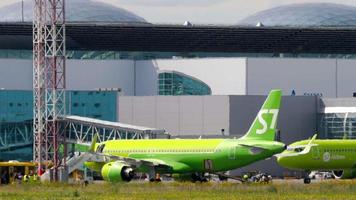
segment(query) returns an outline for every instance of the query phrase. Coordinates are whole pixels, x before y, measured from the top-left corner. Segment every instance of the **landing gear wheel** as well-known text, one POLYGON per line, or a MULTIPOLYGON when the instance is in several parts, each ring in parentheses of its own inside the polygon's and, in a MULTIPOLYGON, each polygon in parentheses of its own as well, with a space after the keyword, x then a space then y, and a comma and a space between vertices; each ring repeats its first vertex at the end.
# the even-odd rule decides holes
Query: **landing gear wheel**
POLYGON ((229 179, 227 177, 220 175, 218 176, 220 181, 227 181, 229 179))
POLYGON ((209 181, 208 180, 208 179, 204 177, 202 178, 201 178, 200 182, 204 183, 209 181))
POLYGON ((198 173, 193 173, 191 177, 192 178, 192 182, 194 183, 198 181, 200 181, 200 177, 198 173))
POLYGON ((311 183, 311 179, 309 178, 304 178, 304 184, 310 184, 311 183))

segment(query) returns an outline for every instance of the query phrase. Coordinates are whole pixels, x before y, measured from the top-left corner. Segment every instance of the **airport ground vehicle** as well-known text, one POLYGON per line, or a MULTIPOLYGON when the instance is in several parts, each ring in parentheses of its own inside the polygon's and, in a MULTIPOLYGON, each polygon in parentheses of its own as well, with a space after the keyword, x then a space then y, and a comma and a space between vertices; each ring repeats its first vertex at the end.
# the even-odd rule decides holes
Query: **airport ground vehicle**
POLYGON ((37 166, 37 164, 33 162, 21 162, 14 160, 12 161, 4 162, 0 162, 0 173, 1 177, 0 182, 2 184, 11 184, 16 182, 29 181, 36 181, 38 178, 35 170, 37 166))

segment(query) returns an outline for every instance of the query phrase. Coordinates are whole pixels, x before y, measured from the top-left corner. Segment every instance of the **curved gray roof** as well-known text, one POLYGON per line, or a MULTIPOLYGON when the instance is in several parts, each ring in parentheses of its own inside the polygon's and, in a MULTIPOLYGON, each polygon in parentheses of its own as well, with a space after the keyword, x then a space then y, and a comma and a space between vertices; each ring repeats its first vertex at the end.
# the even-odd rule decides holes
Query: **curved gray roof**
POLYGON ((265 26, 284 26, 307 27, 316 27, 320 26, 327 27, 335 27, 356 26, 356 7, 343 5, 339 4, 325 3, 304 3, 300 4, 294 4, 283 6, 277 7, 259 12, 248 17, 239 22, 239 25, 244 25, 255 26, 259 23, 261 23, 265 26))
MULTIPOLYGON (((115 6, 92 0, 66 0, 66 20, 74 22, 134 22, 145 23, 146 21, 142 18, 124 9, 116 7, 115 6)), ((17 22, 22 21, 22 2, 18 2, 0 8, 0 22, 17 22)), ((24 21, 27 22, 32 21, 33 11, 33 0, 24 0, 24 21)))

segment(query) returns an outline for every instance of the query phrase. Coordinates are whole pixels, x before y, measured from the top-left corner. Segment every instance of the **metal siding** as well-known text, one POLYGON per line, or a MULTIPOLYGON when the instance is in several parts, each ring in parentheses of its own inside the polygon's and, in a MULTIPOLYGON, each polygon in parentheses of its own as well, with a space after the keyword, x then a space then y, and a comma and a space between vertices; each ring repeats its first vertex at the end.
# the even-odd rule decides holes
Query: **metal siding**
POLYGON ((136 96, 145 96, 156 95, 158 94, 157 90, 158 86, 157 81, 158 83, 158 70, 157 63, 153 60, 149 60, 147 61, 134 61, 135 63, 135 84, 136 96))
POLYGON ((1 59, 0 62, 0 89, 13 90, 32 90, 33 85, 32 82, 32 76, 33 72, 32 67, 32 60, 25 60, 5 59, 1 59))
POLYGON ((229 100, 228 96, 204 96, 203 99, 203 108, 204 106, 203 113, 203 130, 202 132, 207 134, 208 135, 221 135, 221 129, 224 129, 225 136, 230 134, 229 125, 229 116, 230 112, 229 107, 229 100))
POLYGON ((121 88, 124 95, 134 95, 134 74, 133 61, 129 60, 67 60, 67 69, 66 73, 67 83, 67 89, 72 90, 94 90, 100 88, 121 88))
POLYGON ((180 115, 179 111, 180 105, 180 98, 176 96, 160 96, 156 98, 157 102, 157 118, 156 116, 157 122, 157 127, 155 128, 161 128, 167 130, 170 134, 175 135, 179 135, 180 131, 180 115))
POLYGON ((181 130, 179 135, 199 135, 203 133, 203 101, 202 96, 181 96, 180 99, 180 107, 179 105, 180 116, 179 120, 180 124, 179 125, 181 130))
POLYGON ((336 62, 338 62, 337 83, 338 97, 353 97, 353 93, 356 93, 356 70, 355 66, 356 64, 356 60, 342 60, 340 59, 336 62))
POLYGON ((133 119, 132 124, 142 126, 153 127, 155 128, 157 124, 156 123, 156 99, 155 95, 150 97, 138 97, 132 98, 133 102, 133 119))
POLYGON ((157 96, 155 97, 119 97, 119 116, 120 122, 127 123, 164 129, 174 136, 182 136, 187 137, 191 136, 195 137, 200 135, 211 136, 216 136, 221 134, 221 129, 224 128, 227 135, 229 132, 229 104, 227 96, 157 96))
POLYGON ((336 97, 336 59, 306 59, 298 58, 294 59, 282 58, 248 58, 248 83, 249 89, 248 94, 255 95, 267 94, 271 89, 275 89, 277 88, 282 89, 285 95, 291 95, 294 89, 297 95, 312 94, 322 94, 323 97, 336 97))
MULTIPOLYGON (((222 26, 206 26, 196 25, 192 26, 174 25, 141 24, 129 23, 67 23, 66 28, 68 38, 67 47, 68 50, 83 50, 94 51, 98 50, 109 51, 118 51, 185 52, 215 52, 268 53, 272 56, 280 52, 289 53, 293 55, 304 54, 316 54, 320 53, 327 54, 352 54, 356 52, 354 39, 355 29, 351 28, 329 27, 314 27, 310 28, 306 27, 301 28, 289 27, 260 27, 222 26)), ((0 40, 2 49, 25 49, 32 50, 32 23, 10 23, 4 22, 0 24, 0 40), (15 35, 19 37, 8 37, 15 35)))
POLYGON ((133 124, 133 97, 129 96, 118 96, 118 115, 117 117, 119 122, 129 124, 133 124))

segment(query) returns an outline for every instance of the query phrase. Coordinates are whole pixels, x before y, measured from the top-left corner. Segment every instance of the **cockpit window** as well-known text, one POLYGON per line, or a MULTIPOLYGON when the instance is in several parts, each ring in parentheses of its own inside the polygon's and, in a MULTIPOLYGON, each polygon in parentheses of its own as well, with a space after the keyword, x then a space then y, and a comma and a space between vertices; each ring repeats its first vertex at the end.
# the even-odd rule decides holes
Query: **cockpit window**
POLYGON ((104 149, 105 145, 106 144, 102 144, 98 146, 96 150, 97 153, 102 153, 104 149))
POLYGON ((297 152, 302 152, 304 149, 304 147, 300 147, 302 148, 295 148, 294 151, 297 152))
POLYGON ((305 147, 296 147, 298 148, 294 147, 287 147, 288 152, 289 151, 298 152, 302 152, 303 151, 305 147))

